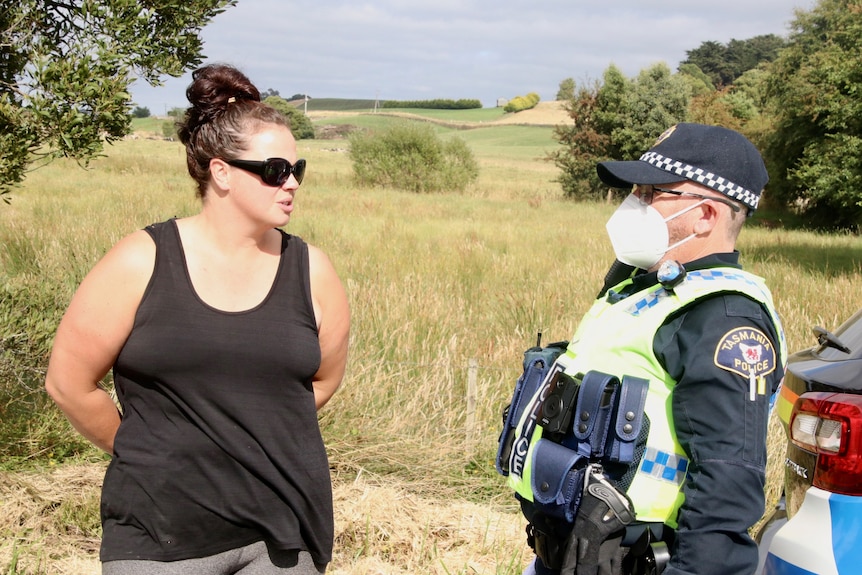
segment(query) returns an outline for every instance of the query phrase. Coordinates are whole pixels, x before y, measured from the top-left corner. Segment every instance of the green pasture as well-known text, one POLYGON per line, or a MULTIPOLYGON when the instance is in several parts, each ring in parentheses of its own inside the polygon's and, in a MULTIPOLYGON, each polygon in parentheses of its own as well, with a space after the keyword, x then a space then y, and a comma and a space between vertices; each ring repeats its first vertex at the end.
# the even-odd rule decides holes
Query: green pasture
POLYGON ((367 113, 375 111, 375 106, 378 113, 396 113, 416 115, 431 118, 457 122, 462 121, 477 122, 497 120, 505 114, 502 108, 482 108, 462 110, 453 110, 418 108, 389 108, 381 107, 384 102, 371 99, 310 98, 307 102, 299 102, 298 107, 310 112, 327 111, 367 113))
POLYGON ((175 119, 162 116, 150 116, 146 118, 134 118, 132 121, 132 130, 135 132, 149 132, 161 135, 163 134, 163 124, 173 123, 175 119))
POLYGON ((378 110, 379 113, 393 113, 408 114, 431 119, 455 123, 464 122, 492 122, 501 118, 506 114, 501 106, 492 108, 479 108, 459 110, 432 109, 418 108, 383 108, 378 110))

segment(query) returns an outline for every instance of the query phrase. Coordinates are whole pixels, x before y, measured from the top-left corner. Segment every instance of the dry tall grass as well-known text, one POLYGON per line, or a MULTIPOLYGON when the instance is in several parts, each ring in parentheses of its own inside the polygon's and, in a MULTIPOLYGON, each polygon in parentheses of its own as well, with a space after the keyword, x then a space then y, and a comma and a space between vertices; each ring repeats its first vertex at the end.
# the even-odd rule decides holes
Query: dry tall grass
MULTIPOLYGON (((348 290, 354 321, 348 372, 341 390, 321 414, 321 424, 329 450, 335 485, 337 542, 331 573, 346 575, 418 573, 519 574, 528 557, 522 521, 493 465, 500 415, 519 370, 522 352, 542 330, 547 341, 568 338, 594 295, 612 255, 603 229, 612 205, 576 205, 561 199, 553 165, 541 160, 546 150, 529 128, 508 127, 504 141, 475 138, 470 142, 482 167, 479 181, 464 195, 419 195, 354 187, 343 143, 336 141, 302 141, 299 148, 310 164, 289 230, 324 249, 331 256, 348 290), (477 395, 473 413, 465 408, 471 360, 476 362, 477 395)), ((64 161, 32 173, 9 207, 0 206, 0 262, 70 295, 76 284, 106 248, 124 234, 153 222, 197 209, 178 143, 139 140, 119 143, 87 173, 64 161)), ((12 573, 97 573, 96 544, 91 522, 104 462, 0 475, 0 566, 12 573)), ((791 349, 811 345, 810 326, 815 322, 831 328, 860 306, 860 238, 749 228, 739 242, 745 265, 772 285, 791 349)))

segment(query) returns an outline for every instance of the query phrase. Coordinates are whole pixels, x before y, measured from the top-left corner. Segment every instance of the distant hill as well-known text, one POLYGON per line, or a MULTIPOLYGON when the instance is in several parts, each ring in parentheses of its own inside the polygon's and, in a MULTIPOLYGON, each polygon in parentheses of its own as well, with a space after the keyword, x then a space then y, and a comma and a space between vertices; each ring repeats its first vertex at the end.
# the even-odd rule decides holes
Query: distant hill
MULTIPOLYGON (((375 100, 371 99, 351 99, 329 98, 310 98, 307 102, 307 111, 369 111, 374 109, 375 104, 375 100)), ((305 109, 306 104, 305 100, 295 100, 289 103, 301 109, 305 109)))
MULTIPOLYGON (((323 106, 316 109, 310 105, 315 100, 309 100, 308 115, 317 126, 327 123, 329 118, 343 118, 347 116, 364 116, 399 117, 407 119, 426 121, 456 129, 466 129, 499 125, 515 125, 553 127, 562 124, 569 124, 571 120, 565 108, 564 102, 557 101, 539 102, 534 108, 515 113, 505 113, 502 108, 489 108, 462 110, 400 109, 380 109, 377 113, 373 113, 373 108, 345 108, 337 110, 323 106)), ((348 100, 333 99, 327 100, 320 99, 324 102, 348 102, 348 100)), ((373 102, 369 100, 349 100, 351 102, 373 102)), ((334 123, 344 123, 340 119, 334 123)))

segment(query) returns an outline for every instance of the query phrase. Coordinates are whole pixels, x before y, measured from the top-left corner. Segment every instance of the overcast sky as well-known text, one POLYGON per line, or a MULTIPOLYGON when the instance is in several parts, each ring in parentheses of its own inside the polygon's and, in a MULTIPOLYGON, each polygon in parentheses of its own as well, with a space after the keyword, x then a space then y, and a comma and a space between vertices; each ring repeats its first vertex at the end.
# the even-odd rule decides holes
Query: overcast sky
MULTIPOLYGON (((553 100, 562 79, 573 78, 577 83, 598 79, 611 63, 629 77, 657 62, 664 62, 674 71, 689 51, 708 41, 743 40, 765 34, 787 35, 795 9, 811 10, 817 0, 386 0, 308 0, 302 3, 283 0, 243 0, 217 17, 203 30, 205 63, 222 62, 240 67, 261 90, 275 89, 285 98, 301 92, 317 98, 353 98, 386 100, 479 99, 485 107, 494 106, 497 99, 537 92, 543 100, 553 100)), ((141 81, 132 85, 134 104, 148 108, 154 116, 188 104, 184 94, 191 73, 178 78, 165 77, 163 86, 154 88, 141 81)))

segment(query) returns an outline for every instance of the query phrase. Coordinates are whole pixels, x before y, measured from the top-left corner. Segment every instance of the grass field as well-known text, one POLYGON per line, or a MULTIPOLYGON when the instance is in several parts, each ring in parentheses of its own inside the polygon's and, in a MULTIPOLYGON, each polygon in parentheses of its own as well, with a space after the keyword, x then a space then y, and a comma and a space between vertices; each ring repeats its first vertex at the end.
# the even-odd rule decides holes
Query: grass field
MULTIPOLYGON (((440 135, 464 137, 480 162, 480 178, 465 194, 416 194, 355 186, 344 141, 300 140, 299 152, 309 163, 289 230, 327 251, 346 286, 353 314, 350 357, 344 385, 320 417, 333 471, 336 505, 336 557, 328 572, 338 575, 383 574, 519 574, 528 556, 522 521, 502 480, 492 468, 501 411, 520 369, 521 354, 542 330, 547 341, 568 338, 590 303, 613 256, 603 228, 615 205, 573 203, 562 199, 554 165, 543 159, 555 145, 549 127, 490 122, 466 129, 453 117, 435 117, 440 135), (468 386, 475 375, 476 393, 468 386)), ((179 143, 143 138, 117 143, 86 172, 71 162, 58 162, 31 174, 8 207, 0 205, 0 279, 67 302, 78 281, 109 246, 126 234, 152 222, 193 213, 197 207, 179 143)), ((91 451, 70 460, 36 459, 34 464, 0 472, 0 568, 7 574, 64 573, 75 575, 96 573, 98 487, 106 460, 91 451)), ((810 327, 815 323, 831 329, 861 306, 862 244, 857 236, 830 236, 755 225, 743 231, 739 246, 747 269, 765 277, 772 288, 792 350, 813 344, 810 327)), ((344 113, 315 119, 315 123, 341 122, 373 128, 405 117, 344 113)))

